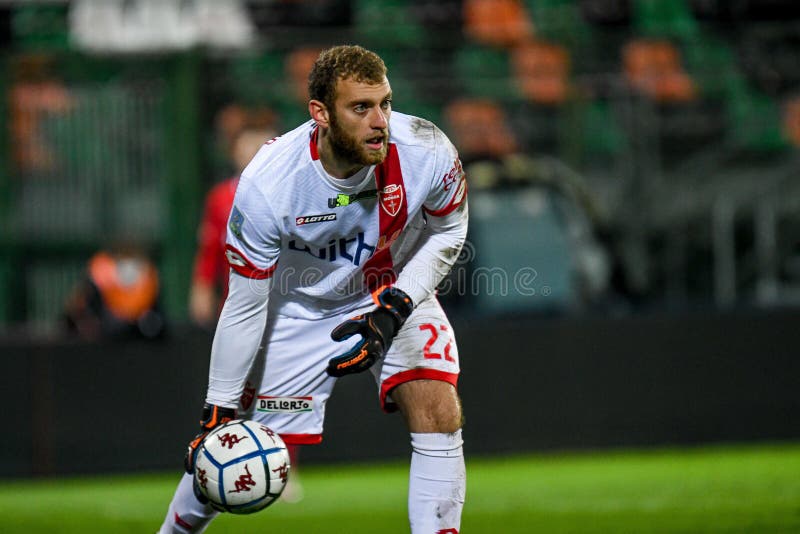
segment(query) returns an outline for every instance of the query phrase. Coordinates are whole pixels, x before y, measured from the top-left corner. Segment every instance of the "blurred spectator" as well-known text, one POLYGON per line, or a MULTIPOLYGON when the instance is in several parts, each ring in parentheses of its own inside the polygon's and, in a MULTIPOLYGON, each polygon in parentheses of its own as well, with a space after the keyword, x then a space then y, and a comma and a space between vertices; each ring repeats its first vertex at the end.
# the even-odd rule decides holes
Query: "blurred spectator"
POLYGON ((224 174, 237 175, 242 169, 234 156, 234 145, 241 132, 246 129, 266 129, 272 132, 278 131, 278 124, 284 122, 284 118, 279 116, 274 110, 268 107, 260 107, 252 108, 237 104, 228 104, 220 109, 215 115, 214 126, 214 148, 220 152, 219 157, 226 161, 218 167, 225 168, 224 174))
POLYGON ((531 102, 546 105, 560 105, 567 99, 569 92, 570 59, 566 48, 558 44, 535 40, 530 40, 515 46, 511 52, 513 74, 523 95, 531 102))
POLYGON ((299 124, 309 120, 308 104, 309 100, 308 91, 308 75, 314 62, 323 48, 316 45, 304 45, 287 51, 283 60, 283 73, 287 89, 282 96, 280 106, 280 113, 283 124, 299 124))
POLYGON ((205 328, 213 328, 227 293, 229 268, 224 252, 228 218, 238 182, 238 176, 262 145, 277 134, 274 125, 275 115, 265 110, 249 113, 243 108, 233 105, 225 108, 218 113, 217 127, 226 143, 228 155, 235 168, 235 175, 214 186, 206 195, 204 210, 198 233, 198 248, 195 258, 192 284, 190 289, 189 304, 190 317, 194 323, 205 328))
POLYGON ((664 40, 656 40, 637 38, 628 42, 623 49, 623 62, 624 74, 632 87, 646 96, 660 102, 682 102, 689 101, 695 98, 696 92, 695 84, 683 68, 679 51, 671 42, 664 40))
POLYGON ((310 46, 293 49, 287 54, 285 60, 285 70, 289 80, 294 100, 303 106, 305 115, 307 115, 307 105, 309 101, 308 86, 308 76, 314 63, 322 51, 322 47, 310 46))
POLYGON ((192 283, 189 296, 189 314, 193 322, 205 328, 213 328, 222 304, 227 294, 227 278, 229 269, 224 253, 225 238, 228 218, 238 183, 238 177, 233 177, 216 185, 206 194, 203 216, 198 234, 198 249, 195 258, 192 283))
POLYGON ((533 24, 524 5, 521 0, 465 0, 463 6, 464 28, 466 34, 475 41, 490 46, 508 48, 524 42, 532 38, 534 31, 533 24))
POLYGON ((13 149, 13 158, 18 170, 24 173, 33 173, 51 170, 55 163, 55 157, 40 128, 41 123, 50 114, 67 112, 73 106, 73 100, 63 83, 54 73, 53 57, 45 53, 31 53, 18 56, 12 60, 11 74, 12 82, 10 92, 10 126, 13 149))
POLYGON ((444 111, 446 128, 454 143, 459 149, 459 155, 465 167, 473 162, 483 160, 498 160, 517 151, 518 145, 513 133, 509 127, 503 109, 494 101, 487 99, 457 99, 450 103, 444 111))
POLYGON ((135 248, 121 247, 114 250, 101 250, 91 257, 87 265, 86 276, 75 288, 65 304, 64 314, 68 330, 87 340, 94 341, 102 339, 119 339, 131 337, 158 338, 165 333, 165 320, 159 305, 160 285, 158 270, 146 254, 135 248))

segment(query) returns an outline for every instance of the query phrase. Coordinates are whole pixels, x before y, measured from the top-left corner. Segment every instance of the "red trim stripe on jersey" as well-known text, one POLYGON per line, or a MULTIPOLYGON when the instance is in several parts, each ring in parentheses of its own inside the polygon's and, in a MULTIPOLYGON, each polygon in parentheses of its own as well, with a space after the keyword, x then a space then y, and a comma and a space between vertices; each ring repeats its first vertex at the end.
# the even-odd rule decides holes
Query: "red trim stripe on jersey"
POLYGON ((408 382, 422 379, 442 381, 457 386, 458 374, 434 369, 417 368, 398 373, 389 377, 381 384, 380 397, 380 401, 383 411, 390 413, 398 410, 397 405, 392 402, 388 401, 386 397, 390 394, 393 389, 402 384, 408 382))
POLYGON ((430 210, 422 206, 425 212, 430 215, 438 217, 442 217, 451 213, 464 203, 466 199, 468 189, 466 180, 462 178, 459 188, 456 192, 448 205, 444 208, 440 210, 430 210))
POLYGON ((287 445, 313 445, 320 444, 323 438, 321 434, 287 434, 279 433, 280 436, 287 445))
POLYGON ((387 156, 383 162, 375 168, 376 187, 378 191, 379 237, 377 251, 364 265, 365 281, 367 287, 371 293, 380 286, 394 284, 398 274, 393 270, 393 260, 391 255, 390 246, 407 224, 408 216, 408 205, 397 147, 394 143, 389 143, 387 156), (383 196, 385 192, 393 190, 395 194, 383 196), (391 203, 398 202, 399 206, 391 203))
POLYGON ((225 254, 231 268, 238 274, 247 278, 261 280, 269 278, 272 276, 277 266, 277 263, 266 269, 261 269, 256 266, 242 253, 230 244, 226 244, 225 250, 225 254))
POLYGON ((319 160, 319 156, 317 144, 318 138, 318 128, 314 127, 310 137, 310 142, 309 147, 312 160, 319 160))

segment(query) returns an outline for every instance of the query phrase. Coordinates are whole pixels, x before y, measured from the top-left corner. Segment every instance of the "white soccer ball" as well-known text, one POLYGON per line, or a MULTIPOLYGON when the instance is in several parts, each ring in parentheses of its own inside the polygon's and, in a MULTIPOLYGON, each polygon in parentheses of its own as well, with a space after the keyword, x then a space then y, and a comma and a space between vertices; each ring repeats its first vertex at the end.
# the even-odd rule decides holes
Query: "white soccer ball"
POLYGON ((263 509, 276 501, 286 486, 290 469, 290 460, 286 445, 277 433, 260 423, 244 420, 234 420, 218 427, 208 434, 198 449, 194 474, 196 487, 215 509, 238 514, 249 514, 263 509))

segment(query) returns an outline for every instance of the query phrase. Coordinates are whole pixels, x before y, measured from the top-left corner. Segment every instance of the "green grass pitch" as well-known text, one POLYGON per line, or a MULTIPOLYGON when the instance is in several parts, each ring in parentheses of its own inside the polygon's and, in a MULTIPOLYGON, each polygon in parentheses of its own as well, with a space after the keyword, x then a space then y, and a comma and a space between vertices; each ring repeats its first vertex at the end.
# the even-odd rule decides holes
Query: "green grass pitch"
MULTIPOLYGON (((800 444, 756 445, 660 450, 541 454, 508 457, 468 458, 468 490, 462 525, 463 534, 574 533, 800 533, 800 444)), ((180 473, 0 482, 0 533, 152 533, 157 530, 180 473)), ((301 473, 306 497, 299 505, 281 502, 253 516, 221 516, 208 528, 208 534, 254 532, 274 534, 315 533, 356 534, 407 533, 406 505, 407 465, 403 463, 305 467, 301 473)))

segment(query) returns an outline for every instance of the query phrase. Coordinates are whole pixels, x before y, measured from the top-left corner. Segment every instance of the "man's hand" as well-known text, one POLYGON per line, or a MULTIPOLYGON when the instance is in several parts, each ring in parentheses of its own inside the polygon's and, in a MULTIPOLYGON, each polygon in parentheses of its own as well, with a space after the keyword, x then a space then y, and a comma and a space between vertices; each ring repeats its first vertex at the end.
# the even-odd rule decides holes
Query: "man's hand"
POLYGON ((345 353, 329 360, 327 372, 331 376, 338 377, 367 370, 379 359, 385 356, 395 336, 413 310, 414 306, 409 296, 402 291, 392 287, 384 287, 373 293, 373 299, 377 306, 373 311, 351 318, 337 326, 331 333, 331 338, 338 342, 345 340, 356 334, 362 335, 362 341, 345 353))
POLYGON ((193 473, 198 448, 206 436, 215 428, 236 418, 236 410, 232 408, 225 408, 206 403, 203 409, 202 418, 200 421, 200 431, 188 445, 186 454, 184 460, 184 466, 187 473, 193 473))

